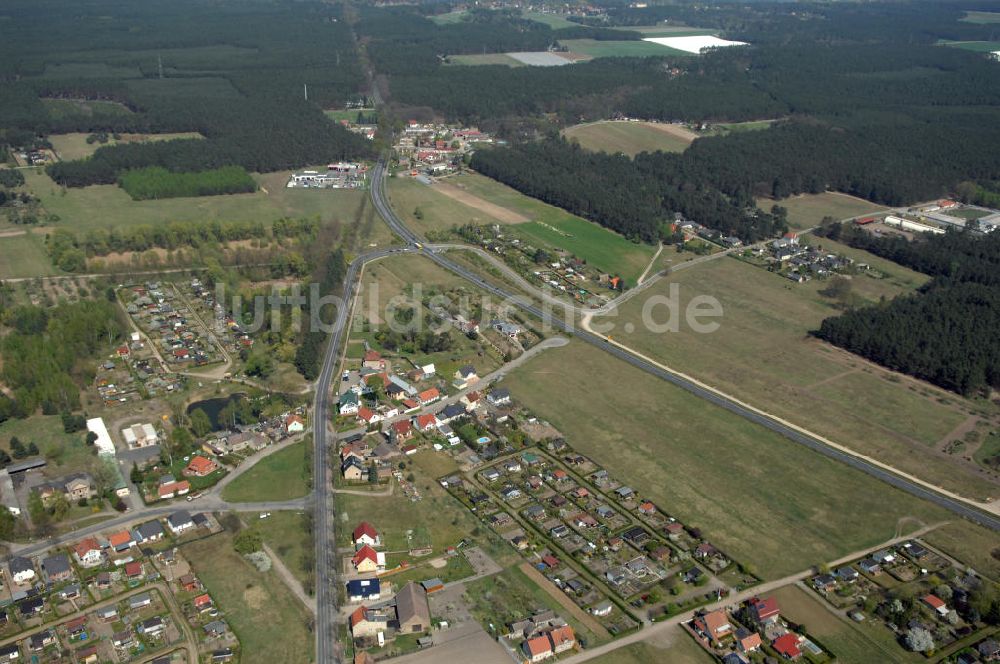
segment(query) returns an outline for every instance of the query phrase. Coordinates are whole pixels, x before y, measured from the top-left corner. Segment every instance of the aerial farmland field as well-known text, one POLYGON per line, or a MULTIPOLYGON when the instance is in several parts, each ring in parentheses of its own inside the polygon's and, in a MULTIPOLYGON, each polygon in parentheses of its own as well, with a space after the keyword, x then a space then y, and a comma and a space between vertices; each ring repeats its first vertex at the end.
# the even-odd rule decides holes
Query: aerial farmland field
POLYGON ((631 157, 641 152, 663 151, 668 152, 683 152, 698 135, 681 127, 669 124, 644 122, 606 121, 569 127, 562 132, 564 136, 578 141, 582 147, 590 150, 614 153, 621 152, 631 157))
MULTIPOLYGON (((674 273, 623 305, 617 317, 595 321, 613 323, 615 340, 748 403, 807 428, 834 441, 960 493, 979 497, 996 496, 997 487, 972 460, 942 452, 951 436, 984 413, 976 403, 915 380, 896 375, 810 337, 808 333, 837 311, 831 300, 820 294, 826 282, 816 280, 798 285, 764 269, 730 258, 722 258, 674 273), (683 324, 678 332, 656 333, 643 323, 644 305, 650 298, 671 296, 671 287, 678 289, 681 309, 695 296, 712 296, 724 310, 717 331, 701 335, 683 324)), ((869 263, 886 276, 878 280, 861 274, 852 277, 852 292, 860 301, 875 302, 913 291, 926 277, 866 254, 852 254, 857 260, 869 263)), ((829 250, 840 251, 840 246, 817 238, 817 242, 829 250)), ((662 306, 651 314, 658 322, 667 315, 662 306)))
POLYGON ((912 522, 898 522, 903 517, 915 517, 929 523, 941 518, 944 512, 848 467, 821 456, 770 431, 702 401, 688 392, 640 371, 584 343, 574 341, 565 347, 547 351, 511 373, 505 381, 515 398, 559 429, 570 444, 687 525, 699 527, 708 539, 767 579, 778 578, 891 538, 899 527, 913 528, 912 522), (773 534, 795 529, 795 547, 773 534))

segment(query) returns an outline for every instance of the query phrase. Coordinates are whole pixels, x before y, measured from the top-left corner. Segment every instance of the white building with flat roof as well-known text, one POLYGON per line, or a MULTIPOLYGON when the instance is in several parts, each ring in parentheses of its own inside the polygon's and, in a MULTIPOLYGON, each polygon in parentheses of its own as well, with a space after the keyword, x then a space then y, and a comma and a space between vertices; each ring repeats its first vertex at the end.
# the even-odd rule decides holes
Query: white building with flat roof
POLYGON ((95 444, 99 454, 103 455, 105 454, 115 456, 115 447, 110 435, 102 418, 94 418, 88 419, 86 423, 88 431, 94 433, 97 437, 95 444))
POLYGON ((122 430, 123 438, 130 449, 147 447, 158 443, 158 435, 155 429, 151 423, 146 423, 142 424, 135 424, 122 430))

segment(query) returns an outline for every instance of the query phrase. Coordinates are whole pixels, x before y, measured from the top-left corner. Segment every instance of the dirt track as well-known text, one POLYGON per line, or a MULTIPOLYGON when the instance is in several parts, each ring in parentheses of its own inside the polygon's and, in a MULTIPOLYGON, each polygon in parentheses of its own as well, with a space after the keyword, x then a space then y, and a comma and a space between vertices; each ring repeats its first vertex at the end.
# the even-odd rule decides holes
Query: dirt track
POLYGON ((451 184, 439 182, 433 186, 436 191, 462 203, 489 215, 502 223, 511 224, 524 223, 530 221, 528 217, 485 200, 451 184))
POLYGON ((577 620, 600 638, 612 638, 606 629, 592 616, 578 606, 533 566, 528 562, 524 562, 519 566, 523 573, 536 583, 564 608, 577 620))

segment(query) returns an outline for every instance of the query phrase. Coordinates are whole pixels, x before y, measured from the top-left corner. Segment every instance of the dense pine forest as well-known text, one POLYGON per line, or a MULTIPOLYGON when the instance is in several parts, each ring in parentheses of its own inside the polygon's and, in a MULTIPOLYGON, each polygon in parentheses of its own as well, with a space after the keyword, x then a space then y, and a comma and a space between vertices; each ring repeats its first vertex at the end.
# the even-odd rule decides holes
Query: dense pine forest
POLYGON ((0 21, 0 146, 43 145, 45 134, 72 132, 200 132, 207 140, 102 146, 91 159, 53 164, 47 170, 56 181, 67 186, 113 183, 127 170, 157 167, 174 172, 196 172, 237 165, 249 171, 275 171, 328 160, 374 156, 370 142, 328 121, 320 108, 341 105, 357 96, 366 81, 342 4, 299 3, 294 11, 265 2, 206 3, 184 0, 164 6, 116 1, 68 3, 62 12, 57 4, 15 0, 4 7, 19 20, 0 21), (58 102, 71 100, 106 102, 82 111, 58 102))
POLYGON ((863 230, 837 225, 825 228, 823 234, 935 277, 921 292, 874 306, 859 308, 823 321, 816 336, 890 368, 927 380, 947 389, 972 396, 989 388, 1000 388, 1000 344, 996 333, 1000 326, 1000 235, 992 234, 985 237, 969 232, 953 232, 940 236, 909 241, 901 237, 876 237, 863 230))

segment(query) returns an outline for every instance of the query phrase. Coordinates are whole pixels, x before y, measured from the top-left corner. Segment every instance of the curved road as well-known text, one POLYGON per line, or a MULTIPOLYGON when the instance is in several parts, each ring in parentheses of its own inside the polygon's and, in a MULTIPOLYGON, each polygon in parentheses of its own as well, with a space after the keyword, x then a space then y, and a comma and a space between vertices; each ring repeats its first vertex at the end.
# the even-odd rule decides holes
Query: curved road
POLYGON ((477 274, 434 251, 425 248, 423 239, 405 226, 386 201, 384 187, 385 163, 381 160, 372 174, 372 197, 376 208, 394 231, 440 266, 472 282, 481 289, 513 302, 524 311, 561 331, 596 347, 641 370, 679 387, 717 406, 780 434, 825 456, 840 461, 917 497, 927 500, 995 531, 1000 531, 1000 518, 976 507, 971 501, 967 502, 938 492, 812 437, 760 412, 753 411, 735 401, 713 392, 683 377, 674 374, 609 342, 606 338, 577 327, 551 315, 531 303, 487 282, 477 274))
MULTIPOLYGON (((426 256, 441 267, 471 282, 484 291, 499 297, 565 334, 574 336, 645 372, 679 387, 710 403, 778 433, 823 455, 862 471, 912 495, 929 501, 996 531, 1000 531, 1000 518, 976 508, 974 504, 942 494, 804 433, 758 411, 752 410, 735 401, 633 354, 611 343, 604 337, 553 316, 522 296, 518 296, 488 282, 478 274, 441 254, 445 247, 428 245, 426 240, 408 228, 394 212, 385 195, 386 164, 382 158, 372 172, 371 196, 376 209, 394 232, 407 242, 407 246, 382 249, 360 255, 351 262, 344 280, 342 305, 353 301, 359 272, 366 263, 395 254, 416 253, 426 256)), ((344 338, 349 306, 339 306, 333 332, 329 338, 320 375, 317 380, 314 405, 315 441, 314 465, 315 491, 314 496, 317 576, 316 593, 316 661, 322 663, 338 661, 336 650, 337 591, 335 584, 336 549, 332 518, 334 514, 332 499, 333 495, 327 443, 330 389, 344 338)), ((644 288, 656 280, 644 281, 644 288)))

